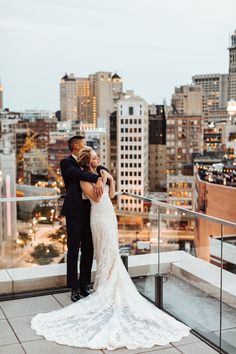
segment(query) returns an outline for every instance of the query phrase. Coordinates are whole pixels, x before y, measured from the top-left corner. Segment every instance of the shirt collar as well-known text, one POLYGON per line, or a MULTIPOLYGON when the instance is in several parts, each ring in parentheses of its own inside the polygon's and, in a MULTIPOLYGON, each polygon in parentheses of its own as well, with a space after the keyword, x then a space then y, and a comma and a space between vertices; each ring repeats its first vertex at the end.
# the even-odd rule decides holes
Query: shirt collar
POLYGON ((76 155, 72 154, 71 154, 74 159, 78 162, 78 159, 76 155))

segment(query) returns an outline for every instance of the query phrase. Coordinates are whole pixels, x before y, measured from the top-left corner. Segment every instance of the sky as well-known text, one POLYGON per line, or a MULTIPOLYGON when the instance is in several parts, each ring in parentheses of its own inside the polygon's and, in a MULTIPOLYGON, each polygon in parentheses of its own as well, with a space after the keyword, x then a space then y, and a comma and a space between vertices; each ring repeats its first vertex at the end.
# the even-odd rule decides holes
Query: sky
POLYGON ((80 77, 86 77, 91 73, 99 71, 117 72, 123 79, 125 90, 130 89, 150 103, 161 104, 164 98, 169 104, 174 87, 191 83, 192 76, 197 74, 220 73, 228 73, 228 51, 230 34, 236 30, 236 0, 81 0, 0 0, 0 75, 4 91, 4 106, 12 110, 41 109, 55 111, 60 108, 59 95, 59 81, 66 71, 80 77))

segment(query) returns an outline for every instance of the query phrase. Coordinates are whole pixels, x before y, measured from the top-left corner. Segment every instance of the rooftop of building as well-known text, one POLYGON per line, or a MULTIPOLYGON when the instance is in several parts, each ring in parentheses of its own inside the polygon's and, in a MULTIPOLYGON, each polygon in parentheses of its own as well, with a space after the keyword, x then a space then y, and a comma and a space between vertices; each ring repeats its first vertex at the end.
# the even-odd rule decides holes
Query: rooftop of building
POLYGON ((221 169, 219 168, 215 168, 212 166, 199 166, 198 169, 198 174, 201 180, 204 181, 215 184, 227 187, 231 187, 235 188, 236 186, 236 170, 234 165, 234 168, 229 168, 225 167, 221 169))

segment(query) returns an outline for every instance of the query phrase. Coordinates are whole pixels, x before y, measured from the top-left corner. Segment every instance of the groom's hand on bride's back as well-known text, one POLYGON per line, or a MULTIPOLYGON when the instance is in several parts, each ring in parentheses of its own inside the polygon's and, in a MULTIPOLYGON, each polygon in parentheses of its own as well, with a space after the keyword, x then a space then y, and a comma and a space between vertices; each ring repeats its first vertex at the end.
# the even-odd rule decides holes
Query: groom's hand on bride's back
POLYGON ((104 170, 108 172, 110 171, 104 166, 101 165, 97 167, 97 172, 100 176, 101 174, 101 170, 104 170))

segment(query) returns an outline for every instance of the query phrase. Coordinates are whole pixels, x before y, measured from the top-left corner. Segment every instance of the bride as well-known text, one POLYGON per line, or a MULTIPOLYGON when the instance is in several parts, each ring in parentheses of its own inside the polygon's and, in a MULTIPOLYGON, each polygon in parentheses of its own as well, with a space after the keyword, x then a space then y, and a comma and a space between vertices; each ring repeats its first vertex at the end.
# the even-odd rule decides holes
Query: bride
MULTIPOLYGON (((156 307, 140 295, 129 276, 119 255, 117 223, 116 216, 110 198, 113 198, 115 193, 114 180, 108 172, 104 171, 102 175, 104 186, 104 194, 100 197, 95 196, 93 185, 88 182, 80 181, 84 196, 91 200, 91 227, 97 268, 94 286, 95 292, 85 298, 62 309, 37 315, 31 320, 31 326, 38 335, 43 335, 46 339, 70 346, 112 350, 123 347, 130 349, 141 348, 149 348, 155 345, 166 345, 171 342, 179 341, 183 337, 189 335, 189 328, 165 313, 156 307)), ((90 147, 82 149, 78 156, 78 163, 84 168, 95 174, 99 162, 97 155, 90 147)))

